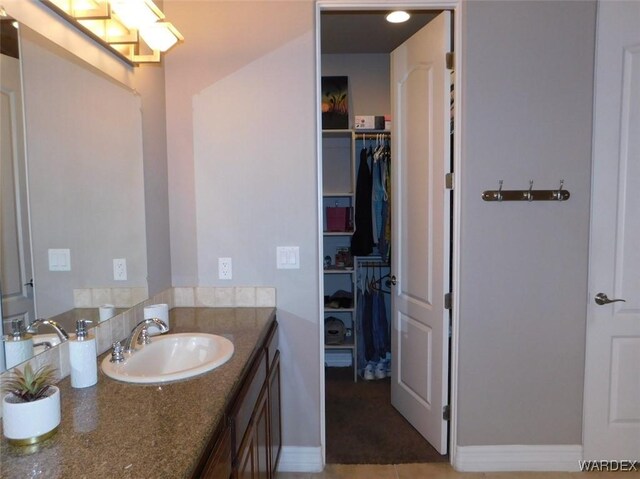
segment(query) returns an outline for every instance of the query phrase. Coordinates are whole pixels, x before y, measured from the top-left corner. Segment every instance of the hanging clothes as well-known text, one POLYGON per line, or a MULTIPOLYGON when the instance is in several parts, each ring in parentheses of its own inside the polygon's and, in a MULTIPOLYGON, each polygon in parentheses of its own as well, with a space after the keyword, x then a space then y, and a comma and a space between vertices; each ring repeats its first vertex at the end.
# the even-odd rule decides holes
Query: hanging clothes
MULTIPOLYGON (((364 307, 359 306, 356 311, 356 333, 357 345, 358 345, 356 353, 356 365, 358 372, 362 371, 366 365, 367 362, 365 357, 364 338, 363 330, 364 331, 363 317, 364 307)), ((364 288, 361 281, 358 279, 357 290, 357 304, 360 305, 364 305, 364 288)))
POLYGON ((356 354, 358 371, 367 379, 373 379, 363 372, 367 365, 376 364, 387 359, 391 350, 390 327, 387 317, 385 294, 390 292, 383 289, 381 283, 383 278, 375 278, 375 268, 381 267, 363 266, 358 276, 357 284, 358 298, 358 307, 356 312, 358 349, 356 354), (366 272, 366 278, 363 282, 361 273, 366 272))
POLYGON ((385 195, 383 183, 383 176, 382 165, 384 154, 384 145, 378 144, 372 156, 372 164, 371 168, 372 172, 372 227, 374 243, 379 244, 381 233, 384 224, 383 215, 383 211, 385 199, 385 195))
POLYGON ((390 262, 391 246, 391 159, 389 142, 386 142, 384 152, 380 164, 381 171, 383 192, 382 217, 378 239, 378 248, 381 256, 381 260, 386 263, 390 262))
POLYGON ((364 147, 361 151, 356 186, 355 223, 355 230, 351 240, 351 250, 352 256, 365 256, 372 253, 374 243, 372 225, 372 177, 370 169, 368 165, 368 150, 364 147))

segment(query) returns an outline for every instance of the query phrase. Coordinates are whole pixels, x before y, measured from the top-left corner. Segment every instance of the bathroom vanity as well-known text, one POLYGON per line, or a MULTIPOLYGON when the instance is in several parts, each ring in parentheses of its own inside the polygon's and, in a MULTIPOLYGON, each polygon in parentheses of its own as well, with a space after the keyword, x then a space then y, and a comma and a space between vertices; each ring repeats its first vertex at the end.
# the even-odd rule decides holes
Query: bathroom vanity
POLYGON ((68 376, 58 384, 61 390, 62 420, 59 431, 50 439, 36 446, 21 448, 10 447, 3 437, 0 446, 0 478, 35 477, 60 478, 73 477, 102 478, 192 477, 196 478, 275 477, 281 446, 280 374, 277 325, 274 308, 174 308, 170 314, 171 333, 198 332, 222 335, 231 340, 235 348, 232 358, 217 369, 192 379, 170 383, 145 385, 123 383, 110 379, 100 372, 97 385, 82 389, 72 389, 68 376))

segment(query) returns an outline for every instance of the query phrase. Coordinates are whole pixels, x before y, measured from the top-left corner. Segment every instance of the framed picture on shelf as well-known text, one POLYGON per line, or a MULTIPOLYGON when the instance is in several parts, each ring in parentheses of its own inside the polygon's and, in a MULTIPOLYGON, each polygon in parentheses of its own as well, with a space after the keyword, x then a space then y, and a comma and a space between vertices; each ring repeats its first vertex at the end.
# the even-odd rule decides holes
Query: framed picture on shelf
POLYGON ((322 129, 349 129, 348 94, 348 76, 323 76, 321 82, 322 96, 321 100, 322 104, 322 129))

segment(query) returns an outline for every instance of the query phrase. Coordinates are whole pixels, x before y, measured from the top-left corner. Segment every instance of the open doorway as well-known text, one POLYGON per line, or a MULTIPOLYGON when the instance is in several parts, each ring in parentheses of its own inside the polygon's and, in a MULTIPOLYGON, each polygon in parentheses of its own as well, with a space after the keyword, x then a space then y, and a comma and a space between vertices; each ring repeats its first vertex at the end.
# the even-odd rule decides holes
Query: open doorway
POLYGON ((321 71, 324 101, 322 138, 323 286, 325 330, 325 422, 327 463, 390 463, 447 461, 447 412, 449 392, 449 311, 445 311, 444 296, 451 291, 451 194, 443 191, 445 173, 452 172, 453 130, 449 130, 452 74, 444 71, 444 51, 451 51, 451 30, 439 30, 442 68, 434 70, 430 59, 412 58, 421 46, 411 46, 414 36, 431 43, 434 33, 422 33, 432 21, 451 28, 450 12, 410 11, 412 21, 403 28, 385 23, 386 11, 341 11, 321 12, 321 71), (439 75, 448 81, 446 88, 434 79, 439 75), (431 105, 434 94, 440 105, 434 110, 431 105), (436 136, 441 146, 433 151, 436 136))

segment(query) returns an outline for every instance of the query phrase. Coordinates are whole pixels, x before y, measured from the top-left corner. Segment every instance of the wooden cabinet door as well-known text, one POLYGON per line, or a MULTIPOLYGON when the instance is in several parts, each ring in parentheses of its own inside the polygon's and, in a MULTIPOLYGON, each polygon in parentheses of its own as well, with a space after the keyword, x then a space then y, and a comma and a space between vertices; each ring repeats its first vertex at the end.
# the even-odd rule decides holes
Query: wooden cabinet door
POLYGON ((238 450, 237 459, 236 479, 269 479, 269 432, 267 391, 266 384, 260 394, 251 419, 245 433, 243 442, 238 450))
POLYGON ((255 431, 252 424, 250 424, 244 441, 238 450, 237 459, 237 467, 234 474, 235 479, 252 479, 256 478, 256 457, 255 453, 257 449, 255 441, 256 439, 255 431))
POLYGON ((269 427, 270 463, 271 477, 275 478, 282 444, 281 427, 281 418, 280 373, 280 353, 278 350, 271 365, 268 379, 269 395, 269 427))
POLYGON ((266 383, 264 388, 256 406, 255 415, 256 453, 256 474, 254 477, 258 479, 267 479, 270 477, 269 456, 270 451, 269 444, 269 412, 268 391, 266 383))
POLYGON ((231 438, 230 428, 226 428, 221 437, 216 444, 204 468, 199 476, 200 479, 230 479, 232 472, 231 438))

